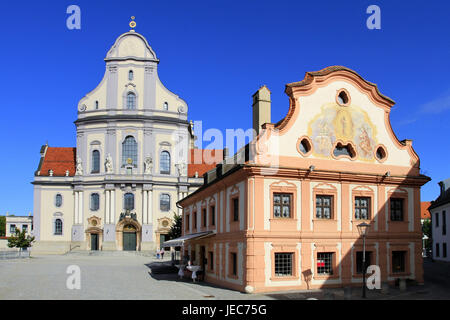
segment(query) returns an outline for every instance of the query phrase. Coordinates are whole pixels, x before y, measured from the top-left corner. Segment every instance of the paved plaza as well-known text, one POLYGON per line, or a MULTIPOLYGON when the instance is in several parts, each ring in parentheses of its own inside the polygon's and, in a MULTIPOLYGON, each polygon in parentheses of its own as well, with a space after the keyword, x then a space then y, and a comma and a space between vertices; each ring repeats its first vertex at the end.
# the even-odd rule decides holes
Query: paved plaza
MULTIPOLYGON (((72 300, 80 299, 121 300, 271 300, 302 300, 310 298, 325 300, 361 299, 361 288, 352 288, 350 296, 344 296, 344 289, 334 289, 297 292, 285 292, 262 294, 246 294, 218 287, 205 283, 193 283, 189 279, 179 280, 176 273, 166 274, 152 273, 150 267, 161 262, 153 257, 131 254, 106 255, 68 254, 70 255, 36 256, 31 258, 10 260, 0 260, 0 300, 19 299, 40 299, 59 300, 63 299, 72 300), (69 276, 66 269, 73 264, 79 267, 81 272, 81 289, 68 289, 66 283, 69 276)), ((401 291, 397 288, 390 288, 388 293, 382 293, 378 291, 368 291, 367 295, 369 299, 383 300, 398 299, 450 299, 450 265, 426 260, 424 266, 426 284, 421 286, 411 286, 405 291, 401 291)))
POLYGON ((11 299, 101 299, 142 300, 146 299, 179 300, 186 299, 191 300, 206 299, 204 300, 223 299, 270 299, 269 297, 245 294, 204 284, 193 283, 187 279, 178 281, 177 274, 151 274, 151 270, 148 265, 157 261, 156 258, 131 254, 126 254, 117 256, 97 255, 71 255, 37 256, 28 259, 6 260, 0 260, 0 300, 11 299), (67 278, 71 275, 66 273, 67 268, 72 265, 80 266, 81 276, 81 288, 71 290, 66 287, 67 278))

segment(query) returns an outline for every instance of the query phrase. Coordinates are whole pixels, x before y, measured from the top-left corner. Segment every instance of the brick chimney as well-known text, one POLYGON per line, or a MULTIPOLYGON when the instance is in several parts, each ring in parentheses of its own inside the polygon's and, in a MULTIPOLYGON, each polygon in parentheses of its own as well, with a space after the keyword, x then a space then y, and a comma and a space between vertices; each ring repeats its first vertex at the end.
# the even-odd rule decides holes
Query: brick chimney
POLYGON ((269 89, 264 85, 259 88, 257 92, 253 96, 253 128, 257 136, 261 130, 261 126, 265 123, 271 123, 271 93, 269 89))

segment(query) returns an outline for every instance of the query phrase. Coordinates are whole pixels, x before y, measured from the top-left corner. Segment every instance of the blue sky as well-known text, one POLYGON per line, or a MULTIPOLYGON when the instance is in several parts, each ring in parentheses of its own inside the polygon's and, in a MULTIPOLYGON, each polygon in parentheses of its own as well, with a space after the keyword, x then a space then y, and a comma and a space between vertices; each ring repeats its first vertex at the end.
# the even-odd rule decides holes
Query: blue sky
POLYGON ((1 69, 0 87, 3 114, 0 118, 0 132, 3 142, 0 160, 0 213, 25 214, 33 210, 33 187, 30 183, 39 161, 39 149, 47 140, 50 146, 75 146, 76 139, 74 122, 78 101, 99 83, 104 73, 104 57, 118 36, 129 30, 130 16, 136 16, 137 31, 145 36, 160 59, 159 74, 163 83, 189 103, 189 119, 203 121, 203 128, 248 128, 252 125, 251 96, 263 83, 272 91, 272 123, 284 117, 288 108, 288 100, 284 92, 284 84, 302 80, 306 71, 315 71, 331 65, 343 65, 355 70, 367 80, 378 84, 380 91, 396 101, 391 113, 391 124, 399 140, 412 139, 414 148, 421 158, 421 169, 433 180, 422 188, 422 200, 433 200, 438 194, 437 182, 450 177, 448 131, 450 120, 450 36, 449 1, 256 1, 252 0, 166 1, 137 0, 131 1, 18 1, 0 1, 1 69), (66 25, 66 7, 76 3, 81 9, 81 30, 67 30, 66 25), (370 30, 366 28, 367 6, 375 4, 381 8, 381 30, 370 30))

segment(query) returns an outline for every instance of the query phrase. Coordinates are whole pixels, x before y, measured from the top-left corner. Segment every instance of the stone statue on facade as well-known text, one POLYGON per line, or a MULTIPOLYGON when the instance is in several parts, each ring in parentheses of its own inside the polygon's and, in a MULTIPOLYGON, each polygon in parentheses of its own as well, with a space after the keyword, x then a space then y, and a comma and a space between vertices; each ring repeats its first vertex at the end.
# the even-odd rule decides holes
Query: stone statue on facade
POLYGON ((144 174, 151 174, 152 172, 152 158, 150 157, 146 157, 144 161, 145 168, 144 170, 144 174))
POLYGON ((178 172, 179 176, 181 176, 185 175, 185 171, 186 165, 185 163, 180 163, 176 164, 176 165, 178 172))
POLYGON ((105 167, 106 173, 113 173, 113 169, 112 158, 110 154, 108 154, 107 158, 106 156, 105 167))
POLYGON ((76 162, 76 171, 75 175, 83 175, 82 161, 80 157, 78 155, 76 162))

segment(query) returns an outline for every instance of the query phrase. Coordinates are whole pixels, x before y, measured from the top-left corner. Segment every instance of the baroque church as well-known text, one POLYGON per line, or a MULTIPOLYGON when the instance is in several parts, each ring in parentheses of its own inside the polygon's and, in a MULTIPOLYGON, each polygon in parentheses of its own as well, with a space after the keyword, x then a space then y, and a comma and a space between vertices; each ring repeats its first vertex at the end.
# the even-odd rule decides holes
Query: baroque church
POLYGON ((195 150, 192 120, 188 121, 188 104, 163 85, 158 76, 159 59, 144 37, 133 29, 118 37, 106 56, 106 70, 103 78, 97 87, 78 102, 78 117, 75 122, 77 136, 76 148, 52 147, 46 144, 40 150, 41 157, 34 179, 34 233, 37 240, 32 250, 40 252, 62 253, 74 250, 156 250, 166 240, 175 214, 181 213, 176 203, 203 184, 202 175, 223 159, 223 150, 195 150), (203 155, 205 151, 214 156, 214 160, 203 161, 203 155))

